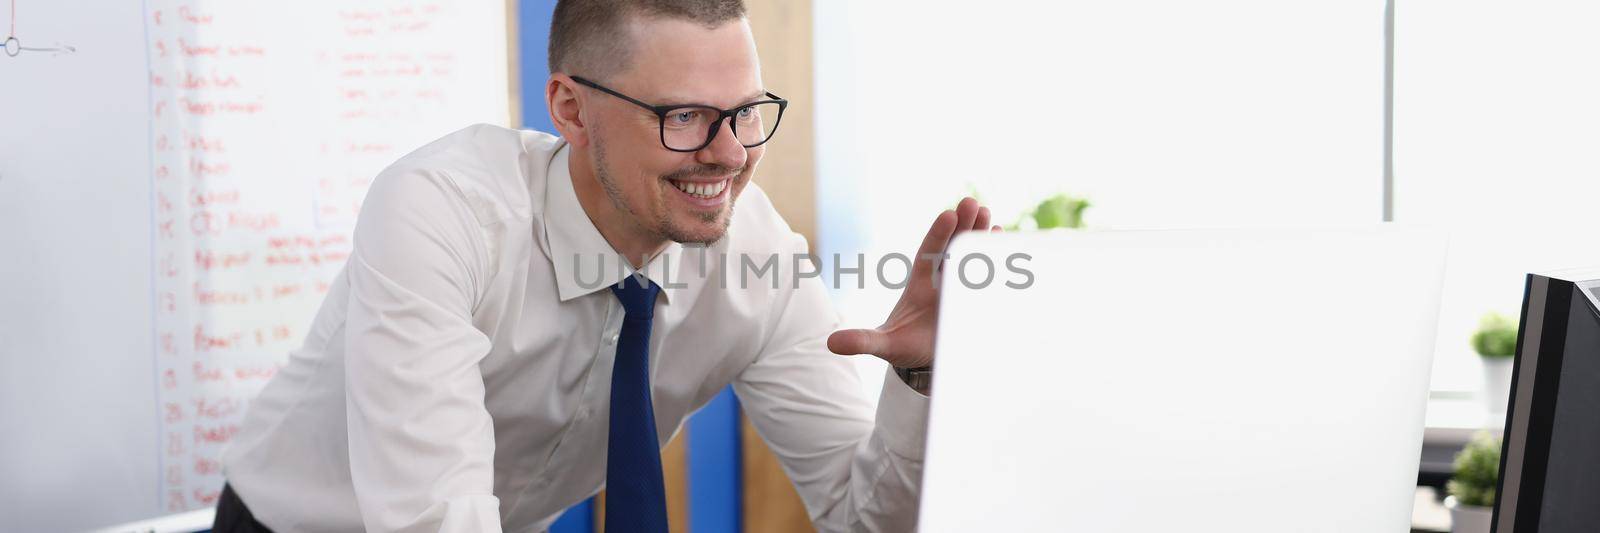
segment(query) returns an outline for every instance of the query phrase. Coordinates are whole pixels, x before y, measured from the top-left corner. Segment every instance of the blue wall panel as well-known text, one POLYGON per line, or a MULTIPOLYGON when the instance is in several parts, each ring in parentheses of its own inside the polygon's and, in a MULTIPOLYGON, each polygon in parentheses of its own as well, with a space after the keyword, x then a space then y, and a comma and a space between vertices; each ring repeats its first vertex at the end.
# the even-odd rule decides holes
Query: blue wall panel
POLYGON ((742 482, 742 457, 740 405, 731 388, 727 387, 707 405, 693 415, 688 424, 688 441, 689 529, 694 533, 736 533, 741 530, 742 482))
POLYGON ((522 114, 522 124, 524 128, 555 133, 545 102, 544 89, 549 75, 548 58, 548 37, 555 0, 519 0, 518 28, 522 114))

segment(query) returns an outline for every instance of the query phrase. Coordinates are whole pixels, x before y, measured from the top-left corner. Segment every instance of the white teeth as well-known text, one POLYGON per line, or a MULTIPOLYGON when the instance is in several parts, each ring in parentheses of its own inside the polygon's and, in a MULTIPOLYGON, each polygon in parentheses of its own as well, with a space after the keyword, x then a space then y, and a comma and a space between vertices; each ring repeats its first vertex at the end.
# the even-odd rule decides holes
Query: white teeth
POLYGON ((671 182, 675 187, 693 196, 700 198, 712 198, 718 196, 726 187, 729 181, 723 180, 718 182, 708 183, 696 183, 676 181, 671 182))

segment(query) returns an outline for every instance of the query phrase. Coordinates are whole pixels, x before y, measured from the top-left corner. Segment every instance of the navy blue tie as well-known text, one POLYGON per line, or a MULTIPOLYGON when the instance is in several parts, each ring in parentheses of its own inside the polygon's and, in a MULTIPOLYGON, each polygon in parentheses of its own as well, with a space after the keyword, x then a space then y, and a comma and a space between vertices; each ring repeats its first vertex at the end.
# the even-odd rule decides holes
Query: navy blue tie
POLYGON ((666 533, 668 529, 660 449, 652 405, 649 372, 649 346, 654 306, 660 287, 646 279, 647 286, 641 285, 639 277, 628 275, 621 286, 613 286, 612 290, 624 307, 625 313, 614 360, 611 387, 605 513, 605 525, 608 531, 629 532, 666 533))

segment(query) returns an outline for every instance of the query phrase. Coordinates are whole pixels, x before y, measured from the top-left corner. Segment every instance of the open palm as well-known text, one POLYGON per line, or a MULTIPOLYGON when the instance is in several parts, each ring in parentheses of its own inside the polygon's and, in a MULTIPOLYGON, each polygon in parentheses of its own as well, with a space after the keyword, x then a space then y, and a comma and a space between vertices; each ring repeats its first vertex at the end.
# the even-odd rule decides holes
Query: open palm
POLYGON ((1000 226, 990 226, 990 211, 972 198, 964 198, 954 210, 946 210, 937 216, 917 251, 908 281, 896 306, 882 325, 872 329, 851 329, 836 331, 827 339, 828 348, 835 353, 845 355, 870 354, 879 357, 900 368, 912 368, 932 366, 939 298, 937 262, 926 258, 943 257, 955 236, 966 231, 1000 231, 1000 226))

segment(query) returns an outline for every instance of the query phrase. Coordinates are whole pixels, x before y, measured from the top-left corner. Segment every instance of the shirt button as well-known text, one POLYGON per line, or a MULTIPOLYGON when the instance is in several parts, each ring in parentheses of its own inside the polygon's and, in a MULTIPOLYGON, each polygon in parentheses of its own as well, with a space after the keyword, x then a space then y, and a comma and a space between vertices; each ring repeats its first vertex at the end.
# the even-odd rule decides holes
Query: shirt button
POLYGON ((605 339, 605 344, 610 345, 615 344, 619 340, 620 334, 613 334, 605 339))

